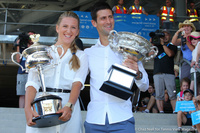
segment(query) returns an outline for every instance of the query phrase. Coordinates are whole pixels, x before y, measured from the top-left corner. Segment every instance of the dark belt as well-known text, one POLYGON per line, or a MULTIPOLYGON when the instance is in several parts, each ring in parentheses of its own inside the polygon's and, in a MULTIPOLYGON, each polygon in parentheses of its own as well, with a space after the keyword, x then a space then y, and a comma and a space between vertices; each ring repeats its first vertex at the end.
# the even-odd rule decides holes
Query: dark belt
MULTIPOLYGON (((70 90, 62 89, 50 88, 46 88, 46 92, 57 92, 66 93, 70 93, 72 91, 70 90)), ((40 87, 39 92, 43 92, 43 91, 40 87)))

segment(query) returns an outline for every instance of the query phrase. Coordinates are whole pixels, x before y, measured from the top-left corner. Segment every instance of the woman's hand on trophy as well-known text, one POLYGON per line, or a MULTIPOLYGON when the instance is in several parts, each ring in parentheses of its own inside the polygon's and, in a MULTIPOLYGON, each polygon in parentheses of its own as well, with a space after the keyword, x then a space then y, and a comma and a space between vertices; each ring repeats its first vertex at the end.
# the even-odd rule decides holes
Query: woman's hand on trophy
POLYGON ((32 121, 35 116, 35 118, 40 116, 30 108, 25 108, 26 121, 28 126, 32 126, 36 124, 36 123, 32 121))
POLYGON ((63 107, 63 108, 56 112, 57 113, 62 113, 62 114, 59 118, 59 120, 66 121, 68 121, 71 117, 72 111, 70 107, 66 106, 63 107))

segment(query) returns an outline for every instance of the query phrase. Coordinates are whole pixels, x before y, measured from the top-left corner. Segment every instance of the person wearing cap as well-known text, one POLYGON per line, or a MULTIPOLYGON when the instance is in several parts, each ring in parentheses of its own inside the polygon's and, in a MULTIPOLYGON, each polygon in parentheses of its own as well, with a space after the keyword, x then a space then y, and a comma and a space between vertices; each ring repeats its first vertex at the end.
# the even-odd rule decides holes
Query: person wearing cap
MULTIPOLYGON (((191 34, 191 32, 196 30, 196 29, 193 23, 192 24, 189 20, 185 20, 183 23, 179 23, 179 29, 174 35, 172 39, 172 44, 177 46, 181 46, 181 50, 183 55, 183 59, 184 59, 190 62, 192 59, 192 51, 194 50, 194 46, 189 43, 186 38, 191 34), (180 36, 179 38, 179 34, 181 34, 180 36)), ((181 68, 180 80, 185 77, 189 77, 187 78, 191 79, 190 72, 190 64, 189 64, 185 62, 183 62, 181 68)))
MULTIPOLYGON (((164 101, 165 89, 166 89, 169 96, 170 102, 172 106, 173 110, 175 110, 176 98, 176 93, 173 92, 176 90, 175 80, 174 69, 174 58, 177 52, 177 47, 173 45, 170 41, 170 32, 167 30, 163 30, 163 31, 165 35, 164 37, 160 38, 160 44, 156 44, 158 51, 159 51, 157 55, 154 59, 154 68, 153 75, 154 83, 156 94, 156 102, 160 113, 164 113, 164 109, 163 104, 164 106, 164 101)), ((154 45, 155 45, 155 44, 151 44, 154 45)))
POLYGON ((118 5, 114 6, 112 9, 113 12, 119 14, 127 14, 127 10, 126 7, 123 6, 124 2, 123 0, 118 0, 118 5))
MULTIPOLYGON (((182 131, 182 124, 185 125, 192 125, 191 115, 192 111, 188 112, 178 111, 177 116, 178 131, 182 131)), ((187 89, 183 92, 184 94, 184 101, 191 101, 193 97, 194 93, 191 89, 187 89)))
POLYGON ((195 68, 193 68, 194 65, 194 67, 198 66, 199 60, 198 56, 197 58, 198 53, 200 53, 200 33, 195 31, 193 31, 187 38, 187 39, 191 45, 192 45, 196 48, 192 51, 192 60, 190 66, 191 64, 190 74, 191 72, 191 80, 190 89, 193 90, 194 90, 194 80, 196 80, 198 82, 200 79, 200 73, 198 72, 196 72, 196 79, 194 79, 194 76, 195 68))
POLYGON ((178 92, 177 97, 177 101, 183 101, 184 99, 184 91, 189 88, 190 84, 190 82, 191 82, 189 78, 186 77, 184 78, 180 81, 180 92, 178 92))

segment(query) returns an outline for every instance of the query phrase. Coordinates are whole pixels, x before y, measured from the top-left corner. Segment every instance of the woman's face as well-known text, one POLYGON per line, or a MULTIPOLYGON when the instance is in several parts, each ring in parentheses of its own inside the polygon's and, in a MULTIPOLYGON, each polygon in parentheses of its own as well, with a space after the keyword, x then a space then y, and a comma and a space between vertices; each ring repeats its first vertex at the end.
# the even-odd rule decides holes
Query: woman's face
POLYGON ((195 38, 192 38, 191 36, 191 42, 193 46, 196 46, 199 40, 195 38))
POLYGON ((184 25, 183 27, 186 34, 190 34, 192 31, 192 27, 189 25, 184 25))
POLYGON ((59 25, 56 25, 56 30, 58 34, 58 41, 60 44, 67 45, 65 44, 70 45, 71 45, 71 44, 75 38, 77 35, 78 37, 79 32, 78 21, 76 18, 70 17, 64 17, 61 21, 59 25))

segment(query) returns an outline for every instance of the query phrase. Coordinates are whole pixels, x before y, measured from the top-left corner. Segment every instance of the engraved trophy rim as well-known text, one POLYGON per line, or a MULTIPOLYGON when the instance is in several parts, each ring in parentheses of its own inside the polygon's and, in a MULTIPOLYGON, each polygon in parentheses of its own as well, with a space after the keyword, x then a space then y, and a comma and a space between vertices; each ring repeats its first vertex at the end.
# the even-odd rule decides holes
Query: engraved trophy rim
POLYGON ((109 44, 111 48, 114 52, 118 52, 119 53, 124 55, 122 56, 126 56, 127 54, 131 54, 137 57, 139 59, 137 60, 144 61, 142 60, 148 61, 152 59, 156 56, 158 52, 158 48, 157 47, 152 45, 150 41, 149 41, 145 38, 135 33, 122 31, 117 32, 116 30, 111 30, 108 37, 109 43, 109 44), (153 55, 147 55, 151 52, 155 52, 154 53, 153 55))

